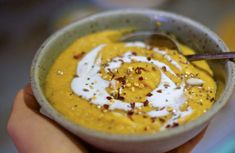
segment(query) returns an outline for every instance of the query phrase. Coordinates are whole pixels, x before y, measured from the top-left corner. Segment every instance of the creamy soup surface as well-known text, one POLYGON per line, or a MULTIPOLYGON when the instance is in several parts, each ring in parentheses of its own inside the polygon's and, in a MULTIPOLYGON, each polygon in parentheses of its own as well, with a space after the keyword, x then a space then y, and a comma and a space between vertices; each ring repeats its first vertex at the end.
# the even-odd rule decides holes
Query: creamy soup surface
POLYGON ((79 125, 102 132, 120 134, 136 134, 153 133, 182 125, 197 118, 208 110, 213 104, 215 100, 216 88, 216 84, 213 78, 213 73, 206 61, 189 62, 183 55, 192 54, 195 52, 187 46, 181 45, 182 54, 167 48, 159 48, 148 45, 142 42, 123 42, 117 41, 125 34, 125 30, 106 30, 82 37, 73 42, 66 50, 61 53, 52 66, 49 71, 45 82, 44 91, 48 100, 55 109, 67 119, 79 125))

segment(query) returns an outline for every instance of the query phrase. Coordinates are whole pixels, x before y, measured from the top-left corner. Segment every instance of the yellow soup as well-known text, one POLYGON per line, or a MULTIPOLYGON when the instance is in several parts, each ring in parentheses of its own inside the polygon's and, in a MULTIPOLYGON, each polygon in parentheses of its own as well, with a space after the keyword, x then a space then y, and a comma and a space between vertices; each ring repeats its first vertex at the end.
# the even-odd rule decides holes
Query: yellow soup
MULTIPOLYGON (((73 43, 56 59, 47 76, 44 89, 47 98, 53 107, 67 119, 75 123, 88 128, 108 133, 123 134, 137 134, 152 133, 176 127, 190 121, 194 120, 207 111, 213 104, 215 100, 216 84, 213 78, 213 73, 206 61, 188 62, 186 58, 175 50, 171 50, 167 48, 159 48, 148 45, 142 42, 122 42, 116 41, 124 34, 123 30, 108 30, 88 35, 78 39, 73 43)), ((180 47, 184 55, 192 54, 195 52, 187 46, 181 45, 180 47)))

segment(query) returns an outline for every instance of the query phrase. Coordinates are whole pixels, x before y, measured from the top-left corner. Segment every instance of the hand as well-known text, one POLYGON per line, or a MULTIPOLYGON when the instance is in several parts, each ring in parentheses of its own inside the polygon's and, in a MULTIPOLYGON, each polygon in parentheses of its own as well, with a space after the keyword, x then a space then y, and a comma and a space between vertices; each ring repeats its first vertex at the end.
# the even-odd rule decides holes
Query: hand
MULTIPOLYGON (((34 97, 30 86, 28 85, 19 91, 14 101, 14 103, 8 124, 8 131, 10 136, 15 144, 17 148, 20 153, 86 153, 88 149, 85 149, 84 144, 82 141, 58 125, 58 124, 44 116, 39 113, 39 109, 40 107, 36 101, 34 97)), ((196 145, 202 138, 206 130, 203 130, 200 134, 191 140, 179 147, 169 152, 170 153, 189 153, 196 145)), ((100 150, 96 152, 101 152, 100 150)))

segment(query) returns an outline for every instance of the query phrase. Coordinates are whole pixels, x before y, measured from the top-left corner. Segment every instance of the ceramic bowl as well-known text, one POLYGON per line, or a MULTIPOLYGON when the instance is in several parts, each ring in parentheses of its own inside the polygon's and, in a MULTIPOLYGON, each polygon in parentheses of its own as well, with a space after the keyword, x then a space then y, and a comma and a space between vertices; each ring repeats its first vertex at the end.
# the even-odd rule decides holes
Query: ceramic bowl
POLYGON ((85 141, 97 147, 110 152, 115 152, 126 153, 130 152, 141 153, 166 152, 186 142, 198 134, 202 129, 206 127, 211 119, 227 102, 233 90, 235 79, 234 72, 235 68, 232 62, 224 60, 210 61, 209 64, 214 72, 214 79, 216 80, 218 88, 217 90, 216 101, 211 109, 199 118, 187 124, 174 128, 153 134, 139 135, 128 135, 108 134, 89 129, 73 123, 67 120, 53 108, 47 100, 43 92, 43 86, 47 73, 54 61, 63 50, 76 39, 85 35, 99 31, 109 29, 117 29, 129 27, 135 27, 138 31, 149 30, 162 31, 173 34, 177 37, 179 41, 191 47, 198 52, 226 52, 228 49, 221 39, 213 32, 204 26, 188 18, 174 14, 166 12, 151 10, 126 9, 124 10, 116 10, 97 14, 76 22, 60 30, 48 38, 39 49, 34 58, 31 69, 31 83, 34 94, 41 107, 42 112, 62 126, 85 141))

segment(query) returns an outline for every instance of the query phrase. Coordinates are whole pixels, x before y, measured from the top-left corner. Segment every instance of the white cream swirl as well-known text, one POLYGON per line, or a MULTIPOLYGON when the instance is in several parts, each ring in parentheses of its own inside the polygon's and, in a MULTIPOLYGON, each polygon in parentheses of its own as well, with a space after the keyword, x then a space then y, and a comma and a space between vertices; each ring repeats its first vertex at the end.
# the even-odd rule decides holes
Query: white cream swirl
MULTIPOLYGON (((152 96, 146 98, 151 106, 156 109, 146 113, 151 117, 159 117, 164 116, 169 114, 168 108, 170 107, 173 108, 174 117, 169 120, 167 124, 170 124, 177 120, 179 117, 183 117, 190 114, 192 110, 189 106, 186 111, 182 112, 179 107, 186 101, 184 93, 185 85, 183 82, 178 88, 176 85, 161 69, 164 66, 166 70, 174 75, 176 75, 172 69, 167 65, 157 60, 148 60, 146 57, 142 56, 133 55, 131 51, 126 53, 120 57, 113 58, 108 64, 105 68, 106 71, 118 69, 121 65, 121 61, 125 63, 131 63, 132 60, 154 64, 156 67, 160 68, 161 74, 161 80, 159 85, 151 92, 152 96), (166 89, 165 86, 167 83, 168 87, 166 89), (157 91, 161 90, 161 93, 157 92, 157 91)), ((131 104, 127 102, 115 99, 111 103, 106 97, 110 96, 106 89, 109 85, 113 83, 112 81, 108 81, 103 79, 99 74, 101 62, 101 58, 99 55, 99 53, 106 44, 102 44, 92 50, 78 63, 77 70, 77 77, 72 80, 71 87, 74 92, 75 93, 93 104, 100 106, 109 105, 109 109, 112 110, 118 109, 126 111, 132 110, 131 104)), ((164 57, 174 65, 177 69, 181 70, 181 66, 163 51, 156 48, 152 49, 158 53, 165 55, 164 57)), ((139 42, 134 42, 132 43, 127 43, 126 46, 131 46, 146 47, 145 43, 139 42)), ((143 102, 136 102, 134 107, 141 108, 143 106, 143 102)))

